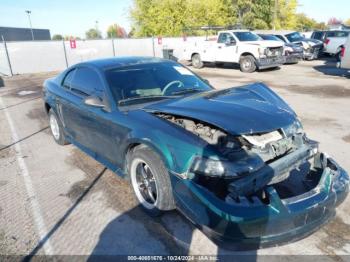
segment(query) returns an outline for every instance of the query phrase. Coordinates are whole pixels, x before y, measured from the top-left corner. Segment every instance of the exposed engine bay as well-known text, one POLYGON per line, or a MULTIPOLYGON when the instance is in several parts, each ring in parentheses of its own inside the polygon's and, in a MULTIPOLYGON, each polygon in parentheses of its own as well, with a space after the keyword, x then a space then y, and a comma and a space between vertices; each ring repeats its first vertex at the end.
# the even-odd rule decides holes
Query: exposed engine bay
MULTIPOLYGON (((235 136, 228 134, 224 131, 211 125, 197 120, 161 113, 157 113, 156 115, 181 127, 199 137, 215 148, 232 166, 240 165, 240 173, 235 176, 226 175, 221 177, 201 174, 199 169, 192 171, 195 175, 193 179, 199 184, 207 189, 223 200, 231 202, 241 202, 243 198, 247 201, 252 201, 258 199, 262 202, 268 202, 265 191, 268 186, 273 186, 281 196, 286 198, 309 191, 313 187, 317 185, 322 173, 322 166, 319 164, 321 156, 317 152, 318 145, 315 141, 308 140, 302 130, 297 128, 291 128, 276 130, 271 132, 256 134, 250 134, 235 136)), ((236 168, 227 168, 225 165, 225 172, 237 172, 236 168)))

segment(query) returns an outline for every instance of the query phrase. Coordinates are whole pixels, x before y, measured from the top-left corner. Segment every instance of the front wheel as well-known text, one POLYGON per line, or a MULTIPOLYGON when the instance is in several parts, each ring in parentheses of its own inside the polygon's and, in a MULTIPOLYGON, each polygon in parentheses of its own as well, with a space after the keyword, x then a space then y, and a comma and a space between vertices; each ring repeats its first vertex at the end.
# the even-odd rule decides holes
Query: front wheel
POLYGON ((152 216, 157 216, 166 210, 171 210, 175 208, 171 185, 168 171, 160 158, 156 153, 146 146, 138 146, 128 155, 128 169, 131 185, 138 201, 147 213, 152 216))
POLYGON ((202 68, 204 65, 204 63, 203 63, 199 54, 194 54, 192 57, 192 66, 198 69, 202 68))
POLYGON ((241 56, 239 63, 240 65, 240 70, 245 73, 252 73, 256 71, 257 67, 255 62, 255 58, 251 55, 241 56))

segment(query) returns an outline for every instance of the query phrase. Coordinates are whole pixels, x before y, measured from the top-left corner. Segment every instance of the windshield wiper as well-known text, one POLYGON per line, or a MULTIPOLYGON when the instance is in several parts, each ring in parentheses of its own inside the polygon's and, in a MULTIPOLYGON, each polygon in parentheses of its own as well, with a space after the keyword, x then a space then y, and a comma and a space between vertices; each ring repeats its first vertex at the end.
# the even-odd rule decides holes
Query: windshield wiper
POLYGON ((160 100, 162 99, 173 98, 169 96, 165 96, 155 95, 153 96, 145 96, 135 97, 131 97, 118 101, 118 105, 125 105, 131 102, 137 101, 148 100, 160 100))
POLYGON ((186 88, 188 89, 179 90, 181 91, 177 91, 170 93, 173 95, 179 95, 188 93, 197 92, 201 92, 204 90, 197 88, 186 88))

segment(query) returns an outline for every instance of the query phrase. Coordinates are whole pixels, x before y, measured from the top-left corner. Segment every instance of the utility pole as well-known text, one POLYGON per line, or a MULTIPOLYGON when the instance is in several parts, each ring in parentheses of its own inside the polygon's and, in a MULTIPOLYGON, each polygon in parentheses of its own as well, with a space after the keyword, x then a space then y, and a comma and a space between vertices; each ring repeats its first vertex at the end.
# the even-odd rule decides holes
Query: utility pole
POLYGON ((273 25, 273 30, 276 30, 277 17, 278 7, 278 0, 275 0, 274 6, 274 10, 273 25))
POLYGON ((27 13, 29 21, 30 27, 32 38, 33 41, 34 39, 34 35, 32 25, 30 16, 31 12, 30 10, 25 10, 26 14, 27 13))

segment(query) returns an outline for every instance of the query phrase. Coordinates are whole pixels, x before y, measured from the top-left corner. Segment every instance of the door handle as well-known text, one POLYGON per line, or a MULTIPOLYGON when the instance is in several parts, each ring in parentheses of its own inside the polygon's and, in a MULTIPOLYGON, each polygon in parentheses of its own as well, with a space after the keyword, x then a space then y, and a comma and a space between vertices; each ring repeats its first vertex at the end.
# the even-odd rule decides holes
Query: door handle
POLYGON ((218 46, 219 49, 222 49, 222 46, 218 46))

